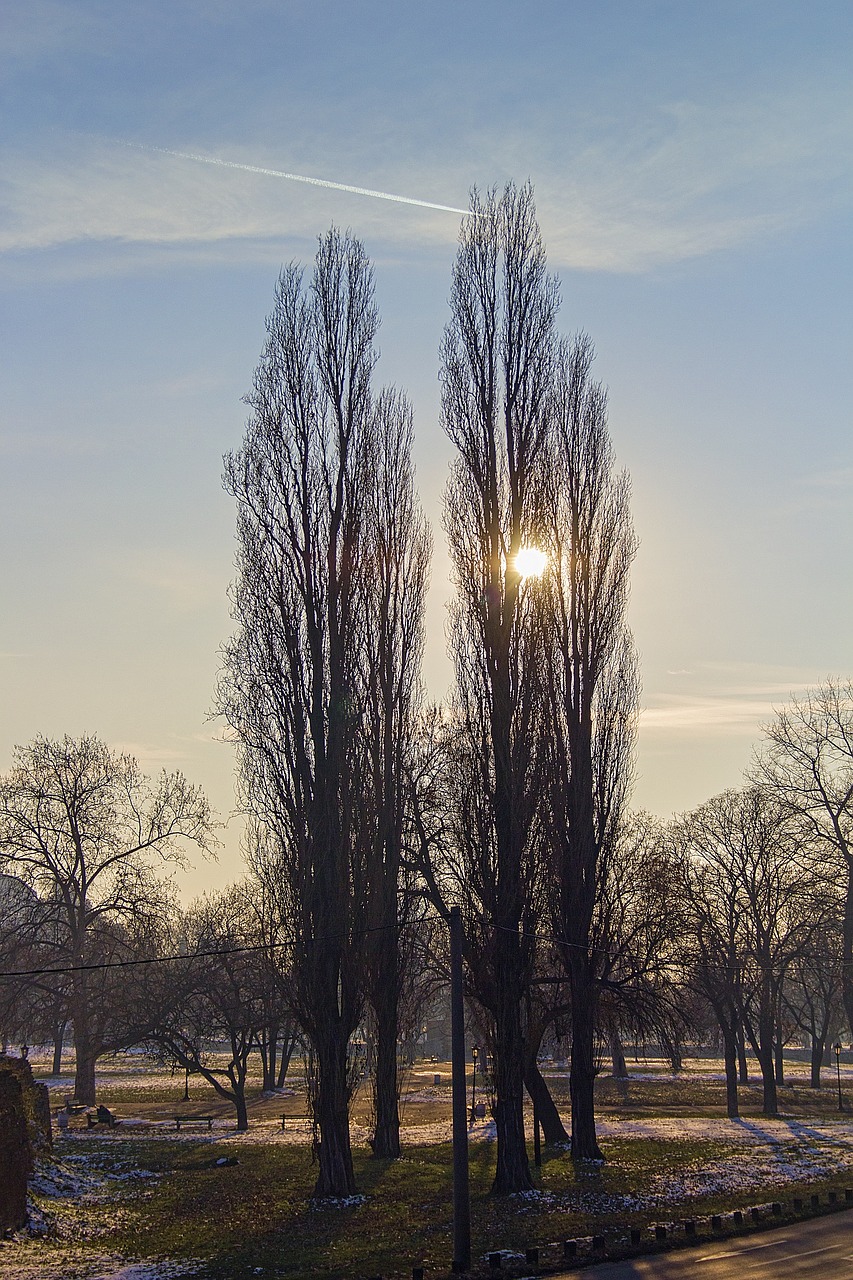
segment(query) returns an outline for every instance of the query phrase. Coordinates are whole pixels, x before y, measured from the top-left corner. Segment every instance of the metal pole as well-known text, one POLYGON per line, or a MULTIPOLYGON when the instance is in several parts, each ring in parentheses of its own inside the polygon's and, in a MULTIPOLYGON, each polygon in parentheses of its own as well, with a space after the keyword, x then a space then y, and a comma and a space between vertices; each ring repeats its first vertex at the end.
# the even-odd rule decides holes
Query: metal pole
POLYGON ((536 1168, 541 1168, 541 1151, 540 1128, 538 1107, 535 1098, 533 1100, 533 1119, 534 1141, 534 1163, 536 1168))
POLYGON ((189 1069, 185 1065, 185 1085, 184 1096, 183 1100, 188 1102, 189 1098, 188 1083, 189 1069))
POLYGON ((841 1047, 839 1043, 835 1045, 837 1076, 838 1106, 839 1112, 843 1112, 843 1103, 841 1086, 840 1065, 840 1059, 841 1047))
POLYGON ((462 923, 459 907, 452 907, 450 914, 451 1002, 453 1175, 454 1232, 453 1272, 468 1272, 471 1263, 470 1205, 469 1182, 466 1072, 462 956, 462 923))

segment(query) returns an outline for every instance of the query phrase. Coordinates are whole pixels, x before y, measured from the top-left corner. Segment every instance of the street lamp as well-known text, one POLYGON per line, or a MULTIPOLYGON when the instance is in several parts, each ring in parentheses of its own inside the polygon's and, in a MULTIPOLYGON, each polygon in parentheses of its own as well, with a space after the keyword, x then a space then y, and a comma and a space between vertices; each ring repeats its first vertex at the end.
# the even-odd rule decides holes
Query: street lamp
POLYGON ((21 1056, 24 1060, 28 1058, 29 1049, 29 1045, 25 1042, 21 1047, 21 1056))
POLYGON ((185 1086, 183 1098, 183 1101, 188 1101, 189 1099, 188 1081, 189 1073, 189 1069, 187 1065, 185 1065, 185 1086))
POLYGON ((844 1111, 841 1085, 840 1066, 841 1045, 837 1041, 834 1047, 836 1058, 837 1081, 838 1099, 838 1107, 840 1113, 844 1111))
POLYGON ((476 1075, 477 1065, 478 1045, 472 1045, 472 1096, 470 1118, 471 1125, 473 1125, 476 1118, 476 1075))

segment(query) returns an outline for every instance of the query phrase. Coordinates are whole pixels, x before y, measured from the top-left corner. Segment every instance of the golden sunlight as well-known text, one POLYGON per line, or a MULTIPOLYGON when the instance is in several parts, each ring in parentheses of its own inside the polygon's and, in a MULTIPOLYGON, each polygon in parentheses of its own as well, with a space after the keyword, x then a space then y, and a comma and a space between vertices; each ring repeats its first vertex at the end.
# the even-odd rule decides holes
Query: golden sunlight
POLYGON ((521 547, 515 557, 514 565, 521 578, 539 577, 545 570, 548 558, 546 553, 537 547, 521 547))

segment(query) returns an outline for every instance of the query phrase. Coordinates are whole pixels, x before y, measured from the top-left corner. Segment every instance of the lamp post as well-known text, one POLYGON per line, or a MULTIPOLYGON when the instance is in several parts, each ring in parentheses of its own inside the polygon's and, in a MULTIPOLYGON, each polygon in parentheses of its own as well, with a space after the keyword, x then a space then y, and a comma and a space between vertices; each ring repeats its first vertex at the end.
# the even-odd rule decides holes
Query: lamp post
POLYGON ((472 1096, 470 1118, 470 1124, 473 1125, 476 1118, 476 1078, 478 1045, 472 1045, 472 1096))
POLYGON ((21 1047, 21 1055, 22 1059, 27 1059, 29 1051, 29 1045, 25 1042, 21 1047))
POLYGON ((837 1084, 838 1096, 838 1106, 839 1112, 843 1112, 843 1102, 841 1085, 840 1066, 841 1045, 837 1041, 834 1047, 836 1058, 837 1084))
POLYGON ((189 1068, 185 1064, 185 1086, 183 1098, 183 1101, 188 1101, 189 1099, 188 1081, 189 1073, 189 1068))

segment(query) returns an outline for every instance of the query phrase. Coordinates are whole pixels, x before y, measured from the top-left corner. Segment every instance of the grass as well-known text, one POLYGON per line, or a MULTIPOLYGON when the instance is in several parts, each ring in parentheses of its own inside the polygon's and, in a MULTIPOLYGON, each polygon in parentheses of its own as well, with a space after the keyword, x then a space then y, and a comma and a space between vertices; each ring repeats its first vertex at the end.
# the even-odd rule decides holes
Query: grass
MULTIPOLYGON (((102 1167, 140 1167, 162 1175, 146 1198, 125 1199, 116 1226, 110 1226, 111 1206, 104 1206, 104 1227, 97 1232, 99 1249, 134 1258, 204 1259, 203 1280, 236 1280, 260 1274, 299 1280, 352 1280, 361 1276, 408 1277, 414 1264, 423 1264, 431 1276, 450 1272, 451 1211, 451 1152, 447 1145, 415 1147, 397 1162, 375 1160, 362 1150, 355 1152, 356 1176, 364 1201, 353 1206, 317 1209, 309 1202, 316 1172, 307 1149, 250 1145, 239 1147, 237 1166, 215 1167, 212 1161, 221 1149, 206 1143, 111 1138, 76 1141, 74 1154, 84 1151, 102 1167)), ((494 1144, 471 1144, 472 1243, 475 1260, 496 1249, 523 1253, 526 1246, 621 1229, 656 1219, 645 1209, 606 1208, 607 1198, 645 1195, 654 1180, 727 1159, 732 1148, 722 1143, 631 1139, 604 1143, 606 1164, 577 1169, 565 1153, 547 1153, 540 1179, 547 1196, 495 1198, 488 1194, 493 1171, 494 1144), (560 1203, 571 1198, 574 1209, 560 1203)), ((744 1205, 744 1196, 733 1193, 665 1205, 656 1220, 673 1221, 682 1216, 722 1212, 744 1205)), ((790 1199, 791 1189, 782 1183, 762 1188, 763 1199, 790 1199)), ((821 1181, 821 1189, 845 1185, 842 1175, 821 1181)))
MULTIPOLYGON (((316 1174, 309 1147, 262 1141, 232 1143, 203 1136, 177 1141, 118 1130, 108 1136, 77 1129, 59 1150, 70 1163, 117 1173, 147 1169, 160 1177, 135 1183, 114 1181, 110 1195, 62 1209, 61 1238, 90 1240, 97 1251, 138 1260, 201 1260, 200 1280, 239 1280, 260 1275, 302 1280, 362 1280, 379 1275, 409 1279, 413 1265, 423 1265, 432 1279, 450 1273, 452 1229, 451 1151, 448 1144, 408 1145, 400 1162, 375 1160, 364 1146, 354 1148, 355 1176, 362 1199, 349 1206, 317 1209, 310 1201, 316 1174), (216 1167, 213 1160, 224 1153, 237 1155, 237 1166, 216 1167)), ((761 1189, 738 1190, 736 1178, 726 1190, 702 1181, 706 1170, 739 1166, 749 1175, 755 1147, 673 1133, 671 1137, 611 1137, 602 1142, 606 1163, 576 1167, 565 1152, 544 1150, 542 1170, 536 1172, 540 1195, 496 1199, 488 1194, 494 1171, 495 1144, 475 1139, 470 1148, 473 1256, 486 1276, 484 1256, 501 1249, 523 1256, 526 1247, 694 1216, 725 1212, 754 1203, 843 1188, 853 1177, 832 1138, 803 1139, 793 1128, 790 1139, 763 1150, 764 1174, 761 1189), (792 1165, 807 1178, 792 1188, 789 1179, 792 1165), (667 1189, 667 1199, 656 1202, 657 1188, 667 1189)), ((601 1118, 723 1117, 723 1082, 692 1063, 683 1076, 647 1070, 624 1085, 600 1076, 597 1101, 601 1118)), ((126 1113, 157 1118, 193 1110, 227 1117, 234 1112, 199 1081, 190 1081, 191 1104, 178 1103, 184 1080, 167 1072, 122 1073, 105 1064, 102 1101, 126 1113)), ((423 1068, 410 1083, 418 1098, 404 1109, 408 1124, 449 1118, 449 1087, 429 1092, 434 1069, 450 1084, 445 1065, 423 1068)), ((790 1119, 825 1119, 835 1113, 834 1090, 812 1091, 800 1080, 780 1091, 780 1107, 790 1119)), ((255 1088, 250 1113, 255 1121, 304 1112, 304 1096, 265 1098, 255 1088)), ((761 1091, 757 1083, 741 1092, 745 1118, 760 1117, 761 1091)), ((567 1108, 565 1076, 555 1072, 549 1081, 562 1111, 567 1108)), ((367 1121, 367 1100, 362 1096, 355 1107, 358 1120, 367 1121)), ((48 1255, 63 1241, 37 1245, 48 1255)))

